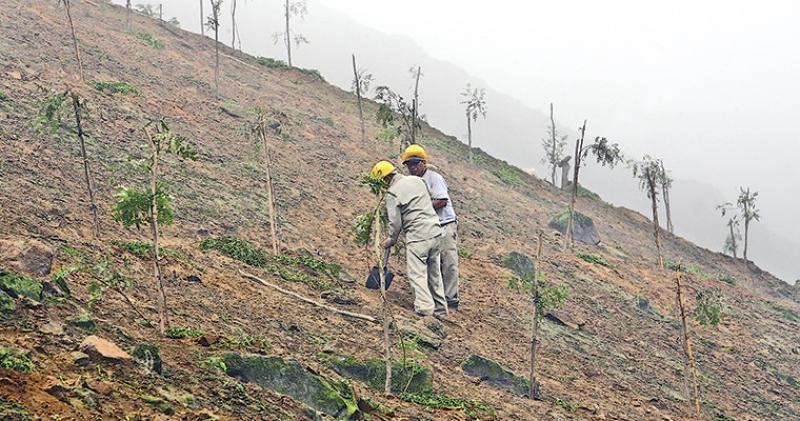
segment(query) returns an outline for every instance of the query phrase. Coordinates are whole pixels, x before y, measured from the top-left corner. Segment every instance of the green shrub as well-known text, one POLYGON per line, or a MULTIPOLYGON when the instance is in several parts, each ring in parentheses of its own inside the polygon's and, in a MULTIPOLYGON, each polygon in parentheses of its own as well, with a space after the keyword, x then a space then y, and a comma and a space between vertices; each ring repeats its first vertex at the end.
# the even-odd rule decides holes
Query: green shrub
MULTIPOLYGON (((153 251, 153 245, 151 242, 147 242, 132 240, 128 241, 124 240, 111 240, 110 244, 139 258, 143 259, 152 257, 153 251)), ((161 257, 178 255, 176 251, 170 248, 161 246, 159 252, 161 257)))
POLYGON ((268 254, 261 249, 244 240, 228 236, 221 237, 210 237, 203 240, 200 245, 201 249, 205 251, 211 250, 215 250, 226 256, 254 267, 263 267, 267 265, 268 261, 268 254))
POLYGON ((156 38, 152 35, 146 32, 141 31, 134 33, 135 37, 144 42, 151 47, 160 50, 164 49, 164 44, 160 40, 156 38))
POLYGON ((0 346, 0 367, 25 372, 31 372, 34 368, 33 362, 22 352, 0 346))
POLYGON ((573 412, 577 410, 578 409, 577 405, 566 400, 562 400, 562 399, 557 398, 554 400, 554 404, 568 411, 573 412))
POLYGON ((709 288, 709 289, 697 291, 696 296, 697 302, 697 306, 695 310, 695 319, 702 325, 709 325, 716 326, 720 322, 724 315, 726 305, 724 298, 719 288, 709 288))
POLYGON ((198 328, 176 327, 172 327, 167 329, 165 333, 167 337, 173 339, 194 338, 198 338, 204 335, 204 331, 198 328))
POLYGON ((718 279, 719 280, 728 284, 734 287, 737 283, 736 279, 726 274, 719 274, 718 279))
POLYGON ((227 371, 227 367, 224 361, 223 357, 216 356, 212 356, 204 359, 199 362, 199 366, 204 369, 214 371, 218 371, 223 373, 227 371))
POLYGON ((28 276, 11 272, 4 272, 0 271, 0 288, 13 298, 26 297, 37 301, 41 299, 41 295, 43 288, 42 284, 34 279, 28 276))
POLYGON ((524 182, 520 175, 520 170, 514 168, 506 164, 490 171, 497 177, 505 184, 513 187, 522 186, 524 182))
MULTIPOLYGON (((149 224, 150 215, 149 214, 152 194, 147 190, 141 190, 134 188, 126 187, 122 187, 115 196, 116 200, 112 214, 113 219, 118 222, 122 223, 126 229, 134 225, 138 230, 142 224, 149 224)), ((174 215, 172 205, 172 198, 167 192, 163 185, 159 184, 156 191, 156 205, 158 209, 158 223, 161 225, 170 225, 173 221, 174 215)))
POLYGON ((119 81, 97 81, 93 80, 89 82, 90 86, 99 91, 113 94, 134 95, 139 95, 139 90, 132 85, 125 82, 119 81))
POLYGON ((708 277, 709 275, 701 269, 695 264, 687 264, 680 262, 676 262, 665 259, 665 266, 669 269, 673 271, 679 271, 690 274, 703 277, 708 277))
POLYGON ((462 411, 471 419, 477 419, 483 416, 493 417, 495 413, 495 409, 491 406, 482 402, 475 400, 453 397, 443 394, 433 392, 429 393, 418 394, 410 393, 403 393, 398 396, 401 400, 434 409, 458 409, 462 411))
POLYGON ((466 245, 459 245, 458 248, 458 256, 463 259, 468 259, 472 257, 472 253, 466 245))
POLYGON ((614 268, 614 265, 607 261, 603 257, 591 254, 580 253, 576 256, 589 263, 595 264, 609 268, 614 268))
POLYGON ((287 69, 290 67, 284 61, 267 57, 257 57, 256 60, 258 64, 272 69, 287 69))
POLYGON ((4 92, 0 91, 0 101, 5 101, 9 98, 8 97, 4 92))

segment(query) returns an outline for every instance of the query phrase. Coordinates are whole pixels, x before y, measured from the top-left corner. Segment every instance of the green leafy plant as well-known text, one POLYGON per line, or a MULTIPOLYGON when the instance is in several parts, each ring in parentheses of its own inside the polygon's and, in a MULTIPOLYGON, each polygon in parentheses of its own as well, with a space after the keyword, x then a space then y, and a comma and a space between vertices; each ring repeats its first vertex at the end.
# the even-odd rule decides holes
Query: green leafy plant
POLYGON ((33 125, 34 129, 41 134, 54 135, 60 131, 63 119, 67 116, 68 110, 68 100, 69 96, 68 92, 65 92, 48 96, 39 101, 37 105, 38 111, 36 116, 33 121, 33 125))
POLYGON ((230 258, 237 260, 254 267, 265 267, 269 260, 267 253, 262 249, 244 240, 228 236, 221 237, 209 237, 203 240, 200 245, 201 249, 205 251, 211 250, 215 250, 230 258))
POLYGON ((469 248, 465 245, 464 246, 463 244, 458 246, 458 254, 459 258, 466 259, 468 259, 472 257, 472 253, 469 248))
POLYGON ((285 61, 280 60, 267 57, 257 57, 256 62, 260 65, 273 69, 288 69, 289 67, 285 61))
POLYGON ((143 189, 139 189, 132 187, 122 187, 115 195, 116 201, 113 211, 112 216, 115 221, 120 222, 126 229, 134 225, 138 230, 143 225, 149 224, 150 212, 150 208, 154 196, 158 212, 158 223, 164 225, 168 225, 172 224, 174 216, 171 197, 166 190, 164 185, 158 183, 155 196, 143 189))
POLYGON ((153 48, 160 50, 164 49, 164 44, 160 40, 156 38, 152 35, 144 31, 134 32, 134 36, 148 45, 153 48))
POLYGON ((609 268, 614 268, 614 265, 609 262, 602 257, 594 254, 579 253, 577 256, 583 260, 589 263, 595 264, 609 268))
MULTIPOLYGON (((118 240, 111 240, 109 243, 122 250, 132 254, 137 257, 143 259, 152 255, 153 251, 153 246, 151 242, 147 242, 131 240, 132 241, 118 240)), ((160 247, 160 254, 163 256, 174 256, 179 255, 177 251, 173 249, 165 247, 160 247)))
POLYGON ((71 292, 67 282, 68 277, 74 273, 79 271, 80 267, 77 265, 73 265, 61 268, 52 273, 51 280, 64 294, 71 295, 71 292))
POLYGON ((701 325, 705 326, 709 325, 714 326, 718 325, 723 318, 726 310, 726 305, 724 297, 719 288, 709 288, 709 289, 697 291, 696 295, 697 305, 694 314, 695 318, 701 325))
POLYGON ((88 304, 90 307, 102 299, 104 293, 108 290, 113 290, 120 294, 124 295, 124 290, 132 288, 134 283, 132 278, 121 273, 111 259, 107 256, 103 256, 96 264, 85 269, 95 279, 88 285, 89 297, 88 304))
POLYGON ((198 328, 184 327, 171 327, 166 330, 166 336, 171 339, 198 338, 204 335, 204 331, 198 328))
POLYGON ((489 405, 479 401, 475 400, 453 397, 439 393, 427 393, 421 394, 407 393, 403 393, 398 396, 401 400, 434 409, 458 409, 462 411, 471 419, 477 419, 482 416, 494 416, 496 410, 489 405))
POLYGON ((209 370, 220 372, 227 372, 227 366, 225 363, 223 358, 218 356, 212 356, 204 359, 199 362, 199 366, 204 369, 209 370))
POLYGON ((728 284, 734 287, 737 283, 736 279, 726 274, 719 274, 717 279, 728 284))
POLYGON ((32 372, 35 366, 25 353, 0 346, 0 367, 8 369, 11 369, 23 372, 32 372))
POLYGON ((89 82, 90 86, 99 91, 113 94, 134 95, 139 95, 138 89, 132 85, 126 82, 118 81, 97 81, 93 80, 89 82))
POLYGON ((568 402, 570 401, 559 399, 561 398, 557 398, 554 400, 554 404, 559 407, 565 410, 572 412, 577 411, 578 407, 574 403, 568 402))
POLYGON ((514 187, 521 186, 525 184, 520 174, 521 170, 516 169, 506 164, 504 164, 499 167, 492 170, 491 172, 501 180, 505 184, 514 187))

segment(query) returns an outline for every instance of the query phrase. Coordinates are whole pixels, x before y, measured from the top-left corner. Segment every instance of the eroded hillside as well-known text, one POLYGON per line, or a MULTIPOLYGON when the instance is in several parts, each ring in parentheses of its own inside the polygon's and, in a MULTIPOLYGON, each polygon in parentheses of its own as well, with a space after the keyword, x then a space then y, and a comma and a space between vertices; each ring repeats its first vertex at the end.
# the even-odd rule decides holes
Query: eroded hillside
MULTIPOLYGON (((1 410, 11 418, 46 419, 306 419, 306 404, 225 373, 230 353, 290 357, 309 373, 352 385, 365 419, 687 419, 693 411, 686 391, 673 272, 657 269, 650 222, 641 215, 586 196, 578 199, 578 210, 594 219, 604 243, 562 253, 560 239, 546 223, 564 208, 567 196, 542 181, 479 152, 474 166, 467 163, 465 145, 427 126, 422 140, 438 169, 447 177, 460 219, 464 308, 451 316, 433 341, 406 340, 406 357, 432 370, 433 388, 441 395, 467 399, 444 409, 383 395, 362 382, 349 380, 331 366, 332 356, 342 355, 364 360, 381 356, 381 325, 334 314, 241 277, 241 269, 289 290, 340 309, 379 317, 379 296, 361 286, 362 278, 370 266, 370 253, 352 240, 356 217, 370 209, 374 200, 359 178, 377 159, 397 157, 398 145, 378 140, 379 127, 369 119, 367 141, 362 143, 355 97, 301 70, 273 68, 226 47, 221 47, 221 101, 214 98, 213 41, 135 14, 127 31, 125 10, 98 0, 74 2, 72 9, 87 81, 123 82, 137 92, 116 92, 79 82, 63 8, 46 1, 0 0, 0 17, 0 269, 25 273, 44 285, 43 295, 15 300, 16 309, 2 313, 0 347, 25 352, 33 370, 0 370, 1 410), (195 144, 200 154, 197 162, 168 159, 163 172, 175 206, 175 223, 163 229, 170 320, 175 338, 164 338, 144 319, 158 319, 151 263, 136 241, 148 242, 148 228, 126 230, 112 220, 112 205, 119 186, 146 183, 140 160, 149 156, 142 127, 148 119, 163 118, 195 144), (474 354, 489 358, 521 374, 527 373, 530 301, 507 287, 510 272, 501 263, 512 250, 534 256, 538 230, 545 231, 543 271, 550 283, 567 285, 571 293, 563 309, 544 321, 540 365, 543 401, 532 401, 465 374, 461 364, 474 354), (261 150, 242 130, 257 106, 282 130, 270 138, 283 257, 255 267, 200 247, 203 241, 229 235, 269 249, 269 234, 261 150), (68 88, 87 100, 90 115, 84 122, 102 229, 102 241, 93 241, 78 144, 66 126, 53 136, 34 129, 41 101, 68 88), (89 334, 112 341, 137 361, 84 360, 76 351, 89 334), (132 279, 132 287, 124 290, 141 316, 112 287, 98 298, 95 286, 110 270, 132 279), (157 346, 163 364, 162 374, 141 360, 142 343, 157 346), (609 267, 579 259, 579 252, 603 258, 609 267), (31 266, 31 249, 45 264, 31 266), (71 298, 54 278, 66 279, 71 298)), ((718 327, 705 327, 690 319, 706 419, 800 419, 799 308, 788 285, 734 260, 665 234, 665 255, 692 268, 685 292, 690 310, 695 306, 695 292, 719 287, 727 305, 726 316, 718 327)), ((401 257, 391 259, 398 280, 389 293, 393 314, 404 324, 416 326, 401 257)), ((367 105, 366 115, 374 116, 375 104, 367 105)))

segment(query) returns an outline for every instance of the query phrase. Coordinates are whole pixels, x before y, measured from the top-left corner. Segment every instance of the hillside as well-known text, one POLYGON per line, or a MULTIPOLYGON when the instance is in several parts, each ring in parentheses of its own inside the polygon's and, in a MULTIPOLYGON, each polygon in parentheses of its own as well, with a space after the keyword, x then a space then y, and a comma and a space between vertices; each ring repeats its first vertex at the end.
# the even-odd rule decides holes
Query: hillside
MULTIPOLYGON (((255 58, 221 47, 221 101, 214 99, 213 41, 136 15, 126 32, 124 9, 98 0, 75 1, 72 8, 87 80, 127 83, 139 94, 111 93, 79 81, 63 10, 50 1, 1 0, 0 19, 0 273, 33 266, 21 256, 32 247, 54 253, 38 274, 27 272, 45 285, 43 299, 17 299, 16 310, 0 313, 0 347, 23 351, 34 365, 31 372, 0 368, 0 410, 6 419, 238 419, 292 420, 313 418, 301 402, 224 373, 219 359, 231 353, 289 358, 335 385, 346 380, 330 366, 331 355, 378 358, 382 349, 380 325, 334 314, 264 287, 240 275, 241 269, 289 290, 346 311, 380 316, 380 297, 360 284, 371 263, 369 251, 355 245, 352 231, 357 217, 371 208, 375 199, 358 180, 377 159, 397 156, 398 144, 375 141, 379 128, 369 119, 367 142, 362 142, 354 96, 304 71, 263 67, 255 58), (162 169, 175 206, 175 223, 162 229, 171 326, 188 328, 175 339, 163 337, 112 290, 93 300, 93 284, 109 273, 95 270, 103 265, 132 279, 132 288, 123 290, 148 320, 158 320, 152 266, 131 241, 148 241, 148 228, 126 230, 112 221, 112 203, 119 186, 145 184, 146 176, 138 161, 149 156, 142 128, 147 119, 163 118, 196 145, 200 159, 186 162, 169 157, 162 169), (259 106, 282 130, 270 140, 283 257, 260 269, 200 247, 201 241, 229 235, 269 249, 269 227, 260 148, 242 134, 248 112, 259 106), (41 135, 32 127, 42 100, 68 87, 86 99, 91 114, 84 122, 102 229, 102 241, 93 241, 78 143, 72 136, 41 135), (165 369, 160 375, 142 361, 113 364, 105 359, 76 364, 78 346, 92 333, 131 353, 143 344, 157 345, 165 369), (52 275, 74 265, 83 268, 65 277, 72 297, 65 296, 52 275), (161 41, 163 49, 153 47, 142 33, 161 41)), ((657 268, 650 221, 640 214, 587 197, 578 199, 578 209, 596 222, 604 245, 561 252, 561 240, 546 224, 564 208, 567 197, 544 182, 483 153, 468 166, 465 145, 431 127, 424 127, 423 144, 448 180, 460 219, 463 309, 440 326, 440 339, 402 348, 432 373, 436 392, 483 403, 462 403, 467 409, 438 409, 383 394, 358 381, 350 381, 366 419, 579 419, 674 420, 691 418, 692 408, 685 388, 673 272, 657 268), (545 232, 543 270, 549 282, 570 287, 565 308, 544 321, 540 365, 543 399, 534 402, 466 374, 460 365, 472 355, 481 355, 524 375, 528 368, 530 301, 506 287, 511 273, 501 263, 513 250, 533 257, 538 229, 545 232), (576 253, 592 254, 611 262, 611 268, 583 261, 576 253)), ((727 303, 726 318, 715 328, 691 324, 706 419, 800 419, 799 308, 790 286, 763 272, 665 233, 665 256, 693 268, 686 278, 688 308, 695 308, 695 292, 718 287, 727 303)), ((412 300, 400 256, 390 262, 398 277, 388 295, 395 318, 425 336, 411 309, 412 300)))

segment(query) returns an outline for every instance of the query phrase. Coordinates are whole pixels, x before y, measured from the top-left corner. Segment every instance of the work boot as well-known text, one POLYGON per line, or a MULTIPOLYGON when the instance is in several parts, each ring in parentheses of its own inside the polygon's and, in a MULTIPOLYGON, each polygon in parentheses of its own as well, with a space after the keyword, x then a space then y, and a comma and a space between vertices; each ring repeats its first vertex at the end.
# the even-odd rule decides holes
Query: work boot
POLYGON ((450 311, 459 311, 459 302, 457 301, 452 301, 447 303, 447 306, 450 311))

